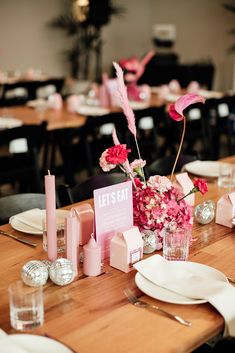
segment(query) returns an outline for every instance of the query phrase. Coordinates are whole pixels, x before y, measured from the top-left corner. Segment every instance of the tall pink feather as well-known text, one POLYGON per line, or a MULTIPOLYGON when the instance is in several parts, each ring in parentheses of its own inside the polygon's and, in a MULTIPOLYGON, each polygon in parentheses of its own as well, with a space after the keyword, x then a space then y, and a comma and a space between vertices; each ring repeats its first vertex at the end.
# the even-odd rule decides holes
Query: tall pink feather
POLYGON ((118 92, 117 90, 118 97, 120 101, 120 104, 127 119, 128 124, 128 128, 130 131, 134 136, 136 139, 136 129, 134 112, 133 111, 129 104, 127 93, 127 89, 124 83, 123 71, 122 70, 120 66, 115 62, 113 64, 115 68, 117 77, 118 85, 118 92))
POLYGON ((112 135, 113 141, 115 145, 119 145, 120 143, 117 136, 115 127, 114 126, 112 133, 112 135))

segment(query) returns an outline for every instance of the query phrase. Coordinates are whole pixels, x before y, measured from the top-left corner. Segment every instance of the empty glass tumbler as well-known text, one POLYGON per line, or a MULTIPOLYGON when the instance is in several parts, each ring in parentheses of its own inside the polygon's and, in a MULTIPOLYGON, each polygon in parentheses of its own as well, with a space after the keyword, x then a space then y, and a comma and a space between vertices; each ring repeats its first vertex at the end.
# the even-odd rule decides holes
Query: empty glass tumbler
POLYGON ((11 325, 14 329, 23 331, 27 330, 31 330, 39 326, 43 325, 44 319, 44 310, 43 295, 43 291, 42 287, 31 287, 26 285, 21 281, 16 281, 11 284, 8 288, 9 295, 10 315, 10 319, 11 325))
POLYGON ((182 228, 180 228, 173 231, 167 230, 165 230, 163 238, 163 257, 168 260, 175 261, 183 261, 187 260, 189 253, 189 248, 191 236, 191 230, 186 229, 182 228))

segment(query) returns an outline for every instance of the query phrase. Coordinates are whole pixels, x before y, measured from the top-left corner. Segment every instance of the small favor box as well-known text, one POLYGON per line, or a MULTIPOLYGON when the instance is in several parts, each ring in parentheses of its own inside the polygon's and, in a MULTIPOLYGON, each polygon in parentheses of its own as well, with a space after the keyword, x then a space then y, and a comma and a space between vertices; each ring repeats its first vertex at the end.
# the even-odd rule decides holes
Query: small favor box
POLYGON ((134 226, 130 228, 123 231, 118 231, 114 236, 111 241, 110 246, 110 265, 124 272, 129 272, 132 268, 134 263, 140 261, 143 257, 143 240, 140 232, 138 228, 134 226))
MULTIPOLYGON (((183 173, 181 173, 176 175, 176 184, 182 191, 184 195, 188 194, 194 187, 194 185, 192 181, 189 177, 187 172, 183 173)), ((192 194, 188 196, 184 199, 187 204, 191 206, 193 206, 195 202, 195 195, 193 192, 192 194)))
POLYGON ((235 216, 235 192, 232 193, 223 195, 218 201, 217 203, 216 216, 216 223, 222 225, 232 228, 234 225, 233 219, 235 216))
POLYGON ((90 237, 93 232, 94 224, 94 211, 90 204, 86 203, 82 204, 72 208, 71 211, 76 215, 79 222, 79 244, 81 245, 85 245, 89 241, 90 237))

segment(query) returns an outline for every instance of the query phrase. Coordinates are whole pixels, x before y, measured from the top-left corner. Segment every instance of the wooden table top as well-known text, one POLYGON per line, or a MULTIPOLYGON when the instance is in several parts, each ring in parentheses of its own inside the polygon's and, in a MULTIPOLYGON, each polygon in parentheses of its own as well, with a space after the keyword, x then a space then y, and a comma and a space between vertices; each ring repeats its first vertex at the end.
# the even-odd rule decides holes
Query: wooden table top
MULTIPOLYGON (((105 263, 104 268, 105 273, 97 277, 88 277, 77 280, 65 287, 59 287, 49 281, 44 287, 45 325, 30 332, 33 334, 48 335, 63 342, 79 353, 88 353, 95 352, 123 353, 130 352, 141 353, 145 352, 152 353, 158 352, 165 353, 181 353, 190 352, 203 343, 223 330, 224 322, 219 313, 209 304, 193 305, 180 305, 165 303, 142 294, 142 298, 150 303, 154 303, 171 312, 179 315, 192 322, 192 327, 185 327, 170 319, 159 314, 135 307, 128 302, 123 293, 124 288, 132 288, 137 295, 141 294, 135 284, 135 269, 127 274, 113 268, 105 263)), ((194 242, 190 249, 190 261, 202 263, 213 267, 223 272, 229 277, 235 278, 235 243, 234 230, 217 224, 213 222, 207 225, 194 224, 193 234, 194 242)), ((31 236, 14 231, 9 224, 0 227, 13 233, 35 241, 39 244, 36 249, 31 248, 4 236, 0 236, 0 302, 0 327, 8 333, 16 332, 10 327, 7 287, 10 283, 20 278, 20 269, 27 261, 35 259, 46 259, 46 254, 42 248, 42 237, 37 235, 31 236)), ((212 179, 209 183, 209 191, 205 199, 217 200, 219 196, 216 181, 212 179)), ((204 198, 197 193, 196 203, 201 202, 204 198)), ((227 162, 235 163, 235 156, 226 159, 227 162)), ((83 272, 80 267, 79 276, 83 272)))
MULTIPOLYGON (((25 124, 39 124, 43 121, 47 121, 48 125, 46 126, 48 131, 59 129, 72 128, 78 128, 84 125, 87 120, 87 116, 82 115, 77 113, 70 113, 66 108, 66 102, 62 110, 55 110, 49 109, 43 110, 31 108, 26 105, 22 106, 6 107, 0 108, 0 116, 10 116, 20 120, 25 124)), ((153 94, 150 102, 149 106, 157 107, 162 106, 165 102, 157 97, 157 95, 153 94)), ((111 108, 111 112, 122 111, 118 107, 111 108)))

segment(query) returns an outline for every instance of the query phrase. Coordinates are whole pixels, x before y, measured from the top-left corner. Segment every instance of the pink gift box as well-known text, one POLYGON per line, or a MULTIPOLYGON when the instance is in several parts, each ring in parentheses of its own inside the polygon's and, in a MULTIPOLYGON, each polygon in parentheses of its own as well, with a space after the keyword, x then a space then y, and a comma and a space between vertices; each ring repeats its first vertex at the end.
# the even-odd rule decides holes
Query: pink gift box
POLYGON ((138 227, 133 226, 131 228, 116 232, 116 233, 112 239, 110 245, 110 265, 126 273, 132 270, 133 264, 139 261, 143 258, 143 240, 139 231, 138 227))
POLYGON ((71 210, 77 217, 79 224, 78 228, 79 240, 79 244, 82 245, 86 245, 89 240, 93 232, 94 224, 94 213, 93 209, 90 204, 86 203, 82 204, 72 208, 71 210))
POLYGON ((218 201, 217 203, 216 216, 216 223, 222 225, 232 228, 234 225, 233 219, 235 216, 235 192, 232 193, 223 195, 218 201))
MULTIPOLYGON (((188 194, 192 189, 193 189, 194 185, 191 179, 189 178, 188 173, 184 172, 176 175, 176 183, 177 187, 179 187, 184 195, 188 194)), ((194 193, 188 196, 184 199, 187 204, 191 206, 193 206, 195 203, 195 195, 194 193)))

